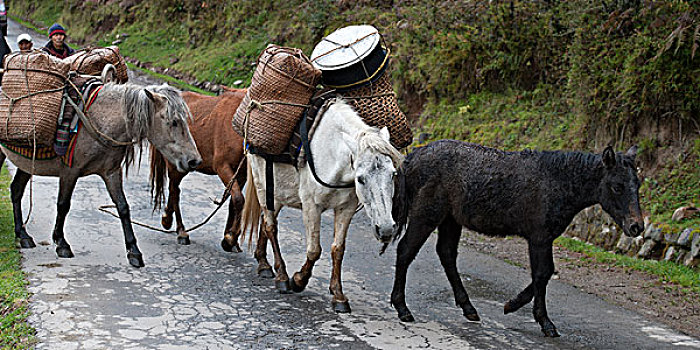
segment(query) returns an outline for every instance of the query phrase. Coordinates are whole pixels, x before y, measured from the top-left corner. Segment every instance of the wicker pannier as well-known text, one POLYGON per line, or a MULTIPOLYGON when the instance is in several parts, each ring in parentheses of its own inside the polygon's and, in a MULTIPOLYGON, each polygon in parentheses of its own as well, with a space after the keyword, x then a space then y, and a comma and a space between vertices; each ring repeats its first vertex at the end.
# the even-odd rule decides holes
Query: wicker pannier
POLYGON ((128 81, 127 67, 124 58, 120 55, 118 46, 110 46, 102 48, 88 48, 81 50, 63 60, 71 64, 71 69, 81 74, 90 75, 100 75, 105 65, 110 64, 114 65, 116 72, 116 82, 120 83, 124 83, 128 81))
POLYGON ((390 141, 397 149, 401 149, 411 144, 413 139, 412 133, 405 115, 399 108, 392 85, 387 74, 383 74, 375 81, 354 89, 338 91, 356 111, 367 124, 371 126, 381 127, 385 126, 388 127, 390 134, 390 141))
POLYGON ((260 151, 270 154, 279 154, 285 151, 288 142, 298 121, 302 118, 304 110, 316 90, 316 86, 321 78, 321 72, 315 68, 301 50, 270 45, 260 55, 251 85, 234 115, 233 124, 235 131, 245 138, 246 142, 260 151))
POLYGON ((4 61, 4 74, 2 78, 2 95, 0 99, 0 140, 8 144, 22 146, 32 146, 35 139, 38 147, 52 145, 55 138, 58 116, 60 112, 63 90, 70 65, 61 60, 41 51, 35 50, 30 52, 19 52, 8 55, 4 61))

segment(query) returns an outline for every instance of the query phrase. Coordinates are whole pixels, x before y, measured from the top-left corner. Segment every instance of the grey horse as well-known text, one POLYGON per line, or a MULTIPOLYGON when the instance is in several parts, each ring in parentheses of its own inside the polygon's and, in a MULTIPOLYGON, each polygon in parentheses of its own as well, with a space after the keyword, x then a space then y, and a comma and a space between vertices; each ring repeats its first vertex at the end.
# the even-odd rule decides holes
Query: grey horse
POLYGON ((14 153, 3 147, 2 161, 6 157, 18 168, 11 184, 11 190, 16 236, 22 248, 32 248, 36 245, 22 223, 21 201, 26 185, 32 175, 60 177, 56 221, 52 237, 59 257, 71 259, 74 255, 64 236, 64 222, 70 207, 72 194, 78 178, 90 175, 99 175, 105 183, 111 198, 117 208, 124 233, 128 262, 135 267, 145 266, 132 228, 129 207, 122 188, 122 167, 128 168, 134 159, 135 148, 141 146, 143 140, 147 140, 181 171, 189 171, 197 167, 202 161, 188 128, 187 119, 191 117, 189 110, 176 89, 166 85, 144 87, 132 84, 105 84, 91 106, 87 115, 97 133, 89 133, 85 127, 77 136, 72 167, 68 167, 58 158, 47 160, 32 160, 14 153))

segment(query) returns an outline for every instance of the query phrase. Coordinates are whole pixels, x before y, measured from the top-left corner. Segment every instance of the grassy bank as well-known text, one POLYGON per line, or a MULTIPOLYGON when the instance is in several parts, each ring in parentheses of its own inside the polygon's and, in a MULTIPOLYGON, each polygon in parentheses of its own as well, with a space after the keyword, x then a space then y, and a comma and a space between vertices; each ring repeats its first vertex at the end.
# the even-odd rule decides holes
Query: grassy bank
POLYGON ((582 253, 588 257, 600 263, 608 264, 627 268, 651 274, 658 277, 663 283, 671 283, 679 285, 687 289, 687 292, 700 293, 700 271, 699 271, 667 261, 641 260, 633 257, 625 256, 607 252, 600 248, 577 240, 565 237, 560 237, 555 240, 555 245, 559 246, 571 251, 582 253))
POLYGON ((7 169, 4 165, 0 174, 0 326, 0 348, 5 349, 28 349, 32 347, 35 331, 26 321, 29 314, 27 284, 24 274, 21 270, 20 262, 21 256, 15 244, 12 213, 12 206, 9 191, 10 178, 7 169))

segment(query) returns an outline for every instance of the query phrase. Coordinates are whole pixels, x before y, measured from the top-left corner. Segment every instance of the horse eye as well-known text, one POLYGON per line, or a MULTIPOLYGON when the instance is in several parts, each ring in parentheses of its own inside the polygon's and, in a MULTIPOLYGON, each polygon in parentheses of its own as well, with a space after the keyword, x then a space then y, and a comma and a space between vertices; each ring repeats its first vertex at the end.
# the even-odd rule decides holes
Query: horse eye
POLYGON ((364 176, 361 176, 357 177, 358 184, 359 182, 362 185, 366 184, 365 183, 365 181, 364 176))
POLYGON ((178 127, 179 124, 177 120, 173 120, 171 124, 173 128, 174 127, 178 127))
POLYGON ((396 177, 398 174, 397 170, 396 172, 395 170, 392 174, 392 177, 396 177))

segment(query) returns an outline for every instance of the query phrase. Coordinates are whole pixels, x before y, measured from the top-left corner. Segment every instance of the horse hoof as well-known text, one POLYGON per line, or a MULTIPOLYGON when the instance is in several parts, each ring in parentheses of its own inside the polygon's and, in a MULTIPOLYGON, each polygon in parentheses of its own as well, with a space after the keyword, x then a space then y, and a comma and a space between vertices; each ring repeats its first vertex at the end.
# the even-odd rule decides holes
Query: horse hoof
POLYGON ((504 315, 507 314, 514 312, 518 309, 511 306, 511 301, 509 301, 504 304, 504 315))
POLYGON ((555 328, 550 328, 552 329, 542 329, 543 334, 544 332, 545 337, 550 337, 554 338, 556 337, 560 337, 560 336, 555 328))
POLYGON ((142 254, 135 254, 130 252, 127 255, 128 260, 131 265, 138 268, 143 267, 145 266, 142 258, 142 254))
POLYGON ((189 236, 178 236, 177 239, 178 244, 183 245, 190 245, 190 240, 189 236))
POLYGON ((166 230, 171 228, 173 220, 172 216, 168 216, 164 215, 162 217, 161 223, 164 229, 166 229, 166 230))
POLYGON ((227 239, 225 237, 221 242, 221 246, 224 251, 229 252, 234 252, 238 253, 242 252, 242 251, 238 244, 233 244, 229 243, 227 239))
POLYGON ((274 278, 274 273, 273 273, 271 268, 266 268, 258 271, 258 275, 263 278, 274 278))
POLYGON ((35 248, 36 246, 32 238, 30 237, 28 238, 21 238, 19 241, 20 247, 23 248, 35 248))
POLYGON ((332 304, 333 308, 336 313, 351 313, 351 309, 347 300, 345 301, 339 302, 333 299, 332 304))
POLYGON ((407 312, 403 314, 399 313, 399 317, 400 321, 405 322, 414 322, 415 320, 410 311, 407 311, 407 312))
POLYGON ((295 282, 295 278, 294 277, 290 279, 290 285, 293 292, 298 293, 302 292, 305 289, 306 285, 307 284, 301 285, 300 285, 295 282))
POLYGON ((287 281, 275 281, 275 285, 280 294, 291 294, 292 292, 291 285, 290 287, 290 283, 287 279, 287 281))
POLYGON ((73 258, 74 256, 70 247, 68 246, 60 246, 56 248, 56 252, 59 258, 73 258))
POLYGON ((481 320, 478 314, 474 313, 475 314, 467 314, 465 313, 464 315, 468 321, 473 322, 480 322, 481 320))

